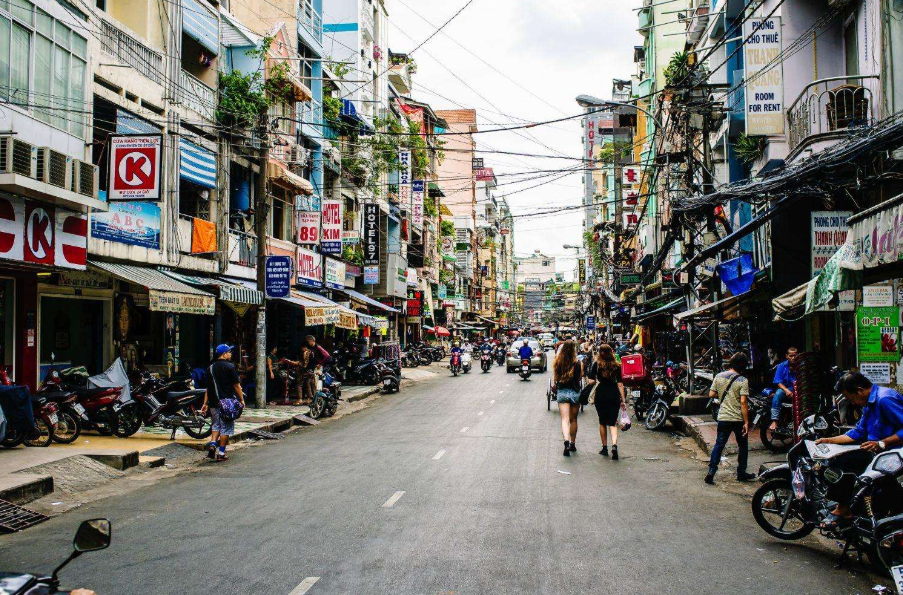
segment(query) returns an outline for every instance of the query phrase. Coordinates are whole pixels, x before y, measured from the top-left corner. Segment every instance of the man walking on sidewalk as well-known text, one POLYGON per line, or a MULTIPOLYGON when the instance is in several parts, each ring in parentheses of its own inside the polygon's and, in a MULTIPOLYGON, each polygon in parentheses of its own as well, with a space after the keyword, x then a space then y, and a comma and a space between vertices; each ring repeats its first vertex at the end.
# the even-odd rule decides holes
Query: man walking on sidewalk
POLYGON ((231 360, 233 346, 222 344, 216 347, 217 360, 209 367, 210 379, 202 408, 202 414, 209 410, 213 421, 212 428, 211 441, 208 445, 208 457, 217 461, 227 461, 226 448, 230 438, 234 433, 234 419, 225 419, 221 407, 221 401, 225 399, 238 399, 244 406, 244 398, 239 376, 235 367, 231 360))
POLYGON ((720 398, 721 402, 718 417, 716 442, 712 450, 708 473, 705 478, 705 483, 714 485, 714 477, 718 469, 722 454, 730 435, 734 433, 738 446, 738 460, 737 477, 738 481, 748 481, 756 477, 747 472, 749 418, 747 401, 749 393, 748 380, 740 374, 746 370, 749 360, 744 353, 736 353, 730 359, 727 370, 718 374, 715 378, 709 394, 710 398, 720 398))

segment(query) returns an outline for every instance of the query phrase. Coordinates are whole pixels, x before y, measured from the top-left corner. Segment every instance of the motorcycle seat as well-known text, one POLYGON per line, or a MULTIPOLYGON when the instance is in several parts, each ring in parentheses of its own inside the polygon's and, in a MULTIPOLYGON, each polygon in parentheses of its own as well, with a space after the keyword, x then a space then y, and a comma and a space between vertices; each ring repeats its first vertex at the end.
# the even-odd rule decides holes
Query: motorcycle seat
POLYGON ((74 389, 74 391, 80 398, 85 397, 91 397, 109 390, 111 387, 96 387, 92 388, 84 387, 79 387, 74 389))
POLYGON ((65 391, 54 391, 52 392, 42 393, 39 395, 47 400, 47 401, 56 403, 61 402, 66 400, 70 397, 72 393, 65 391))
POLYGON ((166 393, 165 398, 167 400, 173 400, 182 398, 188 396, 193 396, 200 395, 206 392, 206 389, 191 389, 193 390, 179 391, 173 391, 166 393))

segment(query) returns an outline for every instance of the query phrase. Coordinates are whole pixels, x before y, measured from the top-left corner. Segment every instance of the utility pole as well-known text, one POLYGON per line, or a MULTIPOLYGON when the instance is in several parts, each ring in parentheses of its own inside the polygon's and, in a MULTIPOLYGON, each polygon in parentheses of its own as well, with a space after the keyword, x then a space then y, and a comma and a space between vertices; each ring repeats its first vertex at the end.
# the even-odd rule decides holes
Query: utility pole
POLYGON ((266 243, 269 206, 268 187, 268 111, 264 107, 258 115, 259 144, 258 153, 259 174, 257 182, 255 201, 255 232, 257 239, 257 288, 264 296, 263 302, 258 308, 255 335, 256 352, 255 359, 255 407, 266 408, 266 387, 267 383, 266 356, 266 243))

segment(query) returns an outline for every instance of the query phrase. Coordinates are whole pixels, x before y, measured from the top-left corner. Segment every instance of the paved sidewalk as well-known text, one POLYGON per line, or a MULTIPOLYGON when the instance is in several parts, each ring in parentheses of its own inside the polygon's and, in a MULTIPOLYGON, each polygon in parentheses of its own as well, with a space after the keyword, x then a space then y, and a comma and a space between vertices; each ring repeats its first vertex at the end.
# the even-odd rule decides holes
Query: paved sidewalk
MULTIPOLYGON (((698 445, 706 456, 710 456, 717 437, 717 423, 708 416, 678 416, 674 418, 675 427, 698 445)), ((759 431, 756 427, 749 437, 749 449, 748 472, 757 473, 762 463, 777 462, 783 462, 786 457, 782 454, 772 453, 763 445, 759 436, 759 431)), ((738 449, 735 438, 731 436, 723 454, 721 463, 722 467, 735 469, 738 449)))

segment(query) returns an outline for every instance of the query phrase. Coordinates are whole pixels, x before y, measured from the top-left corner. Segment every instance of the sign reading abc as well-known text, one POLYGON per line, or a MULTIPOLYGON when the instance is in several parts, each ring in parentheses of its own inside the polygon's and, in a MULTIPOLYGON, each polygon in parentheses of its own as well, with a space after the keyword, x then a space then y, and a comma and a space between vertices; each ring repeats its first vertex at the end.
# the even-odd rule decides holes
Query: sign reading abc
POLYGON ((161 199, 162 135, 110 135, 110 179, 108 196, 110 200, 145 200, 156 201, 161 199))

